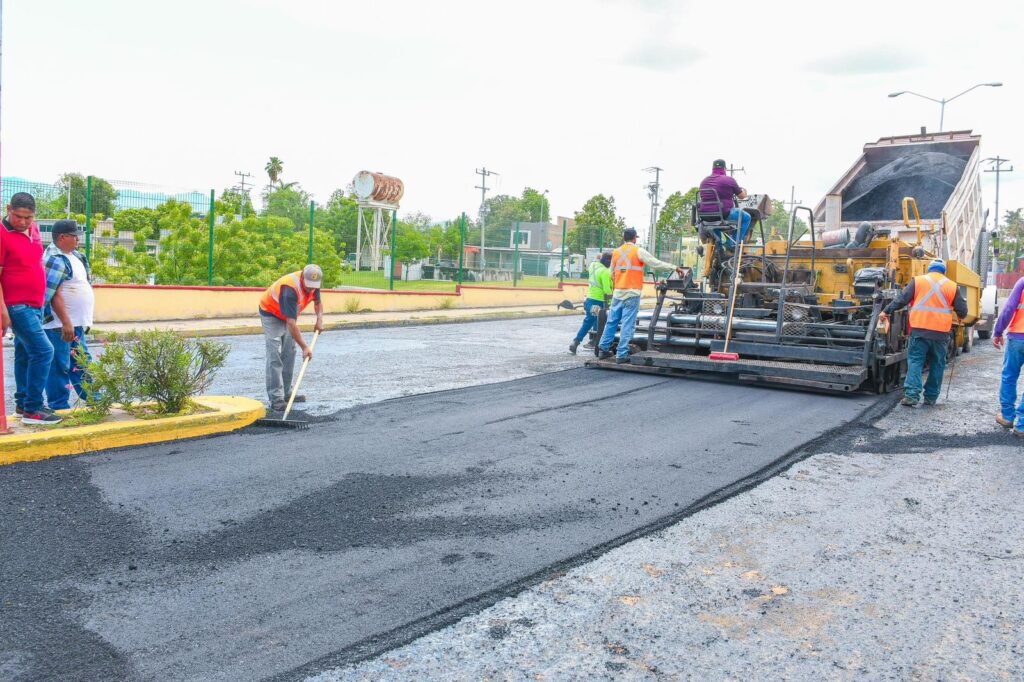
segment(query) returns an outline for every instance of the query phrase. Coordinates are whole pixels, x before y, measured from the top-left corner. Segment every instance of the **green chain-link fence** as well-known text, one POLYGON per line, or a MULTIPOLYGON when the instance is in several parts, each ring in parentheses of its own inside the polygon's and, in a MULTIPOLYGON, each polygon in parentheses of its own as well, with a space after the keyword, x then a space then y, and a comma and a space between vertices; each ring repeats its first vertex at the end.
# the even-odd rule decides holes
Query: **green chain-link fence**
MULTIPOLYGON (((620 231, 574 224, 568 220, 533 222, 521 221, 481 226, 464 215, 439 223, 405 222, 388 209, 363 208, 350 198, 334 196, 326 203, 315 202, 304 193, 285 186, 264 189, 262 210, 255 210, 251 196, 236 190, 183 189, 70 174, 51 184, 4 177, 1 188, 4 206, 15 192, 28 192, 36 198, 38 223, 46 244, 55 219, 75 218, 87 232, 81 248, 89 253, 98 282, 263 287, 284 273, 315 261, 324 269, 326 286, 334 288, 452 292, 457 285, 508 287, 557 288, 561 282, 586 281, 588 263, 621 244, 620 231)), ((655 256, 672 262, 696 266, 696 238, 677 235, 657 242, 655 256)))

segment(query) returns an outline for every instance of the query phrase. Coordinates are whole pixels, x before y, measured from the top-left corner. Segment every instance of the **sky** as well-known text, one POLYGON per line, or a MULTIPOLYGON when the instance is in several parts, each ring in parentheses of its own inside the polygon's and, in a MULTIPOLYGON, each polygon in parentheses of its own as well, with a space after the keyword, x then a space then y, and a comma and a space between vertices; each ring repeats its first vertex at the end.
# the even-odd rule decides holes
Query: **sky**
MULTIPOLYGON (((420 211, 440 220, 476 214, 480 201, 478 168, 494 169, 492 193, 519 194, 525 186, 548 191, 553 215, 572 215, 594 194, 612 195, 627 223, 645 229, 650 218, 646 167, 661 166, 663 195, 695 186, 718 157, 746 170, 736 176, 749 191, 789 200, 790 192, 812 208, 858 157, 864 143, 886 136, 938 130, 940 104, 910 95, 890 99, 886 94, 904 89, 942 100, 981 82, 1003 82, 1002 88, 981 87, 946 105, 945 130, 971 129, 982 135, 982 155, 1009 157, 1019 170, 1001 175, 1000 211, 1024 206, 1024 151, 1019 122, 1024 111, 1024 60, 1021 50, 1024 4, 1000 0, 970 3, 860 0, 854 3, 655 0, 461 0, 362 2, 342 0, 188 0, 166 3, 119 0, 7 0, 3 5, 1 166, 3 174, 51 182, 66 170, 187 190, 231 187, 237 171, 249 171, 262 186, 269 156, 283 159, 283 181, 298 181, 321 202, 363 169, 400 176, 406 187, 401 213, 420 211)), ((984 174, 984 206, 993 208, 995 173, 984 174)))

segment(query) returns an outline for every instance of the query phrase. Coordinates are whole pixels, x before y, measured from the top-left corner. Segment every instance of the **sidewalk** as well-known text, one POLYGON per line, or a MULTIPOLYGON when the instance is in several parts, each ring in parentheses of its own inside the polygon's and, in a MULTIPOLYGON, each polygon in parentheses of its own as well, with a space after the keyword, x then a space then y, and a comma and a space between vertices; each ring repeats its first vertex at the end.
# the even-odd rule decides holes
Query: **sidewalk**
MULTIPOLYGON (((581 315, 580 311, 571 311, 560 309, 553 305, 532 305, 488 308, 455 308, 443 310, 349 313, 324 315, 325 328, 329 330, 348 328, 352 329, 390 326, 439 324, 566 315, 581 315)), ((106 334, 155 329, 179 332, 197 336, 225 336, 263 333, 258 312, 249 317, 144 322, 98 323, 93 327, 91 334, 100 338, 106 334)), ((315 317, 307 313, 300 317, 300 328, 304 331, 311 331, 315 317)))
MULTIPOLYGON (((753 489, 566 572, 553 568, 549 579, 460 622, 368 661, 322 674, 317 680, 512 679, 1020 679, 1024 678, 1024 585, 1019 578, 1024 564, 1024 445, 994 423, 1001 354, 985 341, 957 360, 950 399, 933 408, 896 406, 878 420, 859 420, 793 454, 803 460, 753 489)), ((770 400, 772 391, 755 391, 751 395, 770 400)), ((698 426, 681 422, 681 433, 698 426)))

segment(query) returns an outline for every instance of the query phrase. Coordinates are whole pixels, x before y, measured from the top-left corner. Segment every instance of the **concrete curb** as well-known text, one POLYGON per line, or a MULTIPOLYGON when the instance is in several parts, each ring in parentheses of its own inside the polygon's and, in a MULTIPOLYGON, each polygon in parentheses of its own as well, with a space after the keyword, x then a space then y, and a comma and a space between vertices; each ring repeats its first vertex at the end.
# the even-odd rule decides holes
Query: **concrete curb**
POLYGON ((76 455, 123 447, 149 444, 197 437, 233 431, 249 425, 266 415, 263 403, 247 398, 230 396, 205 396, 196 399, 196 403, 216 411, 208 413, 149 420, 137 420, 73 427, 28 433, 0 436, 0 466, 22 462, 37 461, 59 456, 76 455))
MULTIPOLYGON (((473 322, 580 315, 576 311, 554 310, 552 311, 506 312, 496 312, 484 313, 468 316, 449 316, 441 314, 433 314, 420 317, 415 315, 402 319, 369 321, 353 320, 327 321, 324 326, 326 331, 342 329, 365 329, 390 327, 469 323, 473 322)), ((190 329, 171 329, 174 333, 190 337, 213 337, 262 334, 262 327, 257 319, 252 325, 244 325, 190 329)), ((120 333, 97 327, 90 331, 91 340, 103 341, 113 333, 120 333)), ((303 332, 312 332, 313 322, 301 321, 299 327, 303 332)), ((141 322, 136 324, 138 329, 146 329, 145 323, 141 322)))

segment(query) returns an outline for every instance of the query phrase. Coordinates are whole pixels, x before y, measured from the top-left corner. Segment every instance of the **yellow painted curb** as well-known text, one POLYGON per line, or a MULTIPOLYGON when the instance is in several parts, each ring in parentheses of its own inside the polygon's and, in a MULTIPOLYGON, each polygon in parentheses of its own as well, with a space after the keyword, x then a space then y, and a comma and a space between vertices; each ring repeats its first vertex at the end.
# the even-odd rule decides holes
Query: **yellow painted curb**
POLYGON ((134 420, 0 436, 0 466, 16 463, 41 460, 53 457, 89 453, 115 448, 156 443, 228 432, 242 428, 265 416, 265 408, 262 403, 248 398, 229 396, 204 396, 195 399, 198 404, 216 411, 207 413, 148 420, 134 420))

